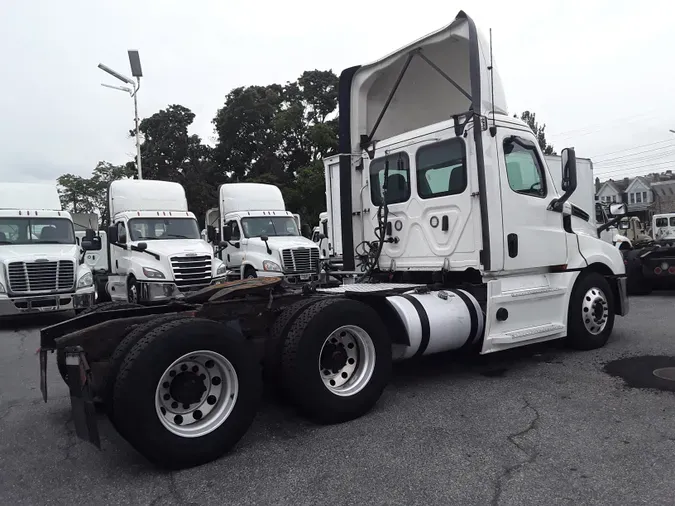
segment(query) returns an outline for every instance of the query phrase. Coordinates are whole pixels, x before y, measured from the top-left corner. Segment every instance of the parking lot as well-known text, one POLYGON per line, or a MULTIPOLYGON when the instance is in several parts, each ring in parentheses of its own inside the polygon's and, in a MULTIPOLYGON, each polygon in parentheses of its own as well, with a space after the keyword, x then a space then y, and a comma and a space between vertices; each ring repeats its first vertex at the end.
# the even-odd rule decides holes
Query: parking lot
MULTIPOLYGON (((308 504, 503 504, 672 504, 675 475, 675 392, 630 386, 604 371, 606 363, 629 356, 675 356, 675 293, 656 293, 649 297, 632 298, 629 318, 618 318, 614 333, 606 348, 590 352, 571 352, 554 343, 461 362, 451 356, 434 356, 417 364, 401 364, 375 410, 361 419, 337 426, 317 427, 298 418, 293 411, 267 398, 252 428, 231 454, 207 466, 169 474, 150 467, 101 417, 102 451, 75 438, 67 390, 56 371, 53 355, 49 363, 49 404, 42 403, 38 379, 39 327, 55 321, 49 318, 2 322, 0 333, 0 504, 23 504, 308 504)), ((649 358, 632 374, 649 383, 651 375, 649 358)))

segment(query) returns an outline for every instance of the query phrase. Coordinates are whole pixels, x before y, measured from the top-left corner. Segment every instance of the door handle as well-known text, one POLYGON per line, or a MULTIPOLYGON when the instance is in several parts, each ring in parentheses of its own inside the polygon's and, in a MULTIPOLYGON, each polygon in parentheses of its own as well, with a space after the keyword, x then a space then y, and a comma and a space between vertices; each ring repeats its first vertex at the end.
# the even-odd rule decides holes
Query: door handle
POLYGON ((513 258, 518 255, 518 238, 517 234, 508 234, 507 238, 507 242, 508 250, 509 257, 513 258))
POLYGON ((449 220, 447 215, 444 215, 442 218, 442 231, 448 231, 449 229, 449 220))

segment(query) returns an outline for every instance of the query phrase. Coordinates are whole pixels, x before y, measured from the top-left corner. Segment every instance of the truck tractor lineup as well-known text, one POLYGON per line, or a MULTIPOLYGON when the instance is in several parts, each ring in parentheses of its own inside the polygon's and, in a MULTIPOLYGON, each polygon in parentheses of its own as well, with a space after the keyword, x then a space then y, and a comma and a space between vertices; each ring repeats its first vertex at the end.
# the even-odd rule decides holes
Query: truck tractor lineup
POLYGON ((35 312, 48 312, 73 310, 80 311, 94 305, 94 291, 92 272, 83 260, 81 251, 76 241, 73 222, 70 214, 62 209, 56 185, 28 183, 11 183, 3 182, 0 186, 0 317, 35 312))
POLYGON ((147 304, 161 303, 183 297, 189 292, 196 291, 225 277, 226 269, 225 264, 214 256, 212 248, 201 238, 196 218, 188 209, 184 188, 178 183, 148 180, 118 180, 111 183, 108 192, 108 208, 110 219, 106 233, 81 239, 82 248, 87 251, 88 261, 96 267, 95 276, 99 294, 114 301, 147 304), (104 260, 107 264, 101 270, 101 264, 104 260))
MULTIPOLYGON (((329 265, 316 279, 320 250, 310 239, 303 241, 277 190, 259 185, 254 192, 239 184, 220 186, 218 220, 207 219, 209 239, 234 280, 209 285, 211 277, 224 273, 211 262, 212 249, 184 253, 171 266, 191 266, 203 257, 202 289, 162 304, 141 306, 125 294, 131 285, 147 297, 166 296, 165 286, 176 284, 164 259, 175 254, 154 234, 199 238, 197 226, 187 209, 167 202, 153 210, 137 209, 149 198, 168 195, 168 191, 144 191, 137 201, 122 184, 120 198, 111 199, 110 260, 115 272, 113 299, 72 319, 42 329, 40 355, 41 391, 47 401, 47 353, 57 351, 64 354, 77 436, 100 446, 94 403, 99 403, 119 433, 156 466, 177 469, 203 464, 226 454, 250 428, 260 402, 264 377, 302 414, 320 424, 350 421, 371 411, 389 382, 393 362, 456 350, 486 354, 561 338, 574 349, 589 350, 605 346, 617 317, 627 315, 626 274, 621 251, 598 237, 593 204, 574 203, 581 179, 574 149, 564 149, 554 171, 550 168, 530 127, 509 114, 500 77, 486 41, 469 16, 462 12, 448 25, 376 61, 343 70, 339 82, 339 155, 326 161, 327 236, 336 255, 341 257, 340 270, 329 265)), ((608 207, 614 219, 626 212, 622 204, 608 207)))

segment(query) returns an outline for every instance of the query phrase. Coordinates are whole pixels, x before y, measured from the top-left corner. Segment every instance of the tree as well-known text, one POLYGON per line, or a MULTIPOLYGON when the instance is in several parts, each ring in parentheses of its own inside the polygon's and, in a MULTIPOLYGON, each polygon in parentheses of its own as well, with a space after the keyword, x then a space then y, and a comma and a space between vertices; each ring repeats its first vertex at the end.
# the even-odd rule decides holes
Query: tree
POLYGON ((115 180, 121 179, 134 178, 137 174, 134 164, 114 165, 105 161, 100 161, 94 169, 90 178, 86 178, 70 174, 64 174, 57 179, 61 201, 64 209, 74 213, 98 213, 102 224, 106 224, 108 220, 107 199, 107 190, 110 183, 115 180))
MULTIPOLYGON (((535 113, 528 111, 524 111, 520 117, 521 120, 528 124, 534 133, 537 139, 539 145, 545 155, 556 154, 552 145, 548 144, 545 137, 545 129, 546 125, 544 124, 540 126, 536 121, 536 117, 535 113)), ((517 115, 513 116, 517 118, 517 115)))
POLYGON ((215 161, 236 181, 264 182, 278 186, 282 191, 288 209, 302 215, 304 220, 314 220, 325 207, 324 179, 322 159, 337 152, 337 118, 330 118, 337 109, 338 77, 331 71, 312 70, 304 72, 296 81, 281 85, 253 86, 236 88, 227 95, 224 106, 218 110, 213 122, 218 139, 215 149, 215 161))
MULTIPOLYGON (((188 130, 196 115, 189 109, 181 105, 173 104, 142 120, 139 125, 143 140, 141 148, 143 178, 177 182, 184 187, 190 210, 201 220, 209 208, 217 203, 217 184, 227 181, 227 176, 219 171, 213 160, 212 148, 203 144, 199 136, 189 134, 188 130)), ((135 162, 130 162, 130 166, 135 168, 135 162)), ((135 135, 133 129, 130 134, 135 135)))

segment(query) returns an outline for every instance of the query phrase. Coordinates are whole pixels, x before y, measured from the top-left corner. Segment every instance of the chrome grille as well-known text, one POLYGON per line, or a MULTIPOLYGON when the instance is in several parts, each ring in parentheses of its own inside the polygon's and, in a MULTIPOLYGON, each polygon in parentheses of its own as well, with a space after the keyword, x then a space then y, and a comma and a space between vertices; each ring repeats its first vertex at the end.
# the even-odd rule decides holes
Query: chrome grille
POLYGON ((210 284, 211 280, 211 266, 212 262, 211 257, 207 256, 181 256, 171 257, 170 259, 176 285, 181 289, 197 289, 210 284))
POLYGON ((75 280, 75 274, 74 261, 63 261, 23 262, 13 262, 8 265, 9 288, 12 293, 21 293, 63 291, 73 290, 75 280))
POLYGON ((297 248, 293 249, 281 250, 284 272, 287 273, 313 273, 318 270, 319 256, 319 248, 297 248))

